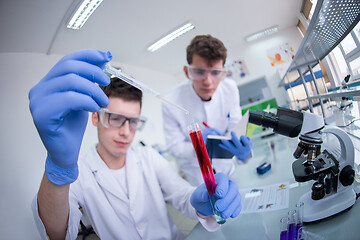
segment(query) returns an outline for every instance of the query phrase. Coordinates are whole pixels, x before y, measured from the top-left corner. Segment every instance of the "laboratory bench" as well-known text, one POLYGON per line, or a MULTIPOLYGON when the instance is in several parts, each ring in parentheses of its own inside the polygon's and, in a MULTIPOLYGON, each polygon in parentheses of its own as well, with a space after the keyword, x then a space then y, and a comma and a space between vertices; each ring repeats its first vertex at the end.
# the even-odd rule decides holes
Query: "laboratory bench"
MULTIPOLYGON (((288 207, 281 209, 264 212, 246 213, 242 213, 237 217, 233 219, 227 219, 227 221, 217 232, 208 232, 198 223, 190 233, 186 239, 218 239, 280 239, 280 219, 286 215, 290 209, 295 209, 295 206, 301 196, 310 190, 314 181, 299 183, 295 181, 292 171, 293 153, 298 143, 298 138, 290 138, 276 134, 265 137, 253 137, 253 157, 246 164, 237 166, 236 170, 231 177, 239 186, 239 190, 251 188, 257 188, 276 184, 287 183, 289 188, 288 195, 288 207), (270 170, 263 175, 259 175, 256 170, 259 165, 265 161, 270 162, 272 166, 270 170)), ((351 209, 347 210, 329 218, 321 220, 317 222, 304 225, 305 231, 309 233, 309 239, 360 239, 360 205, 358 199, 351 209)), ((323 141, 326 148, 331 145, 335 145, 336 152, 336 145, 331 137, 323 141)), ((360 184, 354 180, 353 186, 356 193, 360 193, 360 184)), ((358 156, 358 150, 355 150, 355 157, 358 156)), ((242 202, 245 200, 242 194, 242 202)))

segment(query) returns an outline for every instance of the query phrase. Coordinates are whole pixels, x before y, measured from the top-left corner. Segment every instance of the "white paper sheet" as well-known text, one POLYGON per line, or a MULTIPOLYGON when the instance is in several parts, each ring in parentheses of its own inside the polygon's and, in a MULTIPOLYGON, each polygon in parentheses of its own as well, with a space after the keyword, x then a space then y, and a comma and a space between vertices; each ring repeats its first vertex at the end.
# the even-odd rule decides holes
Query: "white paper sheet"
POLYGON ((242 197, 242 214, 272 211, 288 208, 289 206, 289 182, 280 183, 266 186, 246 189, 241 189, 239 190, 242 197))
POLYGON ((247 131, 247 127, 249 118, 249 109, 244 115, 239 122, 226 136, 208 135, 208 139, 220 139, 231 140, 231 131, 234 131, 238 137, 242 136, 242 135, 246 136, 247 131))

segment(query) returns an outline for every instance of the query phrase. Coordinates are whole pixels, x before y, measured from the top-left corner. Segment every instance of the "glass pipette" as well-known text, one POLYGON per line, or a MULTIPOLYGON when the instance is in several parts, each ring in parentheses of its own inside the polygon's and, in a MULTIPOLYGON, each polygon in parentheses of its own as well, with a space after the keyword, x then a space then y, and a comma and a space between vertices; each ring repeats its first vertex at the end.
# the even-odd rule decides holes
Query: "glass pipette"
POLYGON ((166 103, 178 108, 179 109, 183 111, 186 115, 189 115, 189 111, 175 103, 171 101, 164 96, 160 94, 146 85, 125 74, 119 70, 113 67, 108 63, 104 67, 103 71, 117 77, 131 85, 137 88, 143 92, 145 92, 154 96, 166 103))

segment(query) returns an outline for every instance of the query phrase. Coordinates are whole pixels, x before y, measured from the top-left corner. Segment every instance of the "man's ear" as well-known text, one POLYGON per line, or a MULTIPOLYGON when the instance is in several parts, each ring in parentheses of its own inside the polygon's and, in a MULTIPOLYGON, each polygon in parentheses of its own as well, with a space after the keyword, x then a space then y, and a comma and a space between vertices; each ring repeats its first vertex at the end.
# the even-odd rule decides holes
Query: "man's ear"
POLYGON ((188 68, 189 67, 185 66, 184 65, 183 70, 187 78, 190 79, 188 73, 188 68))
POLYGON ((98 112, 93 112, 92 115, 92 123, 96 128, 99 122, 100 121, 98 112))

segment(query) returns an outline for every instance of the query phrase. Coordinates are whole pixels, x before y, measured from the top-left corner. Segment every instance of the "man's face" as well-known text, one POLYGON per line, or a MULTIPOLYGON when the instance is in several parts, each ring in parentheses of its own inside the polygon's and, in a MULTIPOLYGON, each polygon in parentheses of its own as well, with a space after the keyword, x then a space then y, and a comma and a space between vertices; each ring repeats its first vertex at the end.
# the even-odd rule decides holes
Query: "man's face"
MULTIPOLYGON (((99 142, 98 145, 97 150, 102 158, 106 163, 106 158, 111 160, 121 158, 125 159, 127 150, 133 140, 136 130, 130 128, 130 121, 125 121, 124 125, 120 127, 115 127, 110 125, 106 128, 100 121, 99 112, 93 113, 92 118, 93 125, 98 127, 98 138, 99 142)), ((140 103, 135 101, 126 101, 120 98, 114 97, 109 97, 109 104, 106 108, 109 112, 118 113, 126 117, 131 118, 136 118, 140 116, 140 103)), ((109 115, 105 114, 104 117, 104 122, 108 123, 109 115)), ((114 121, 118 121, 115 117, 114 121)))
POLYGON ((192 64, 189 66, 192 68, 196 68, 203 69, 207 70, 207 71, 203 78, 195 80, 191 79, 191 76, 189 76, 189 70, 187 66, 184 66, 184 71, 188 79, 192 80, 192 85, 195 91, 200 98, 204 101, 210 100, 212 96, 217 88, 222 78, 220 79, 215 77, 210 74, 210 71, 216 69, 223 69, 223 60, 219 60, 211 62, 211 66, 206 59, 199 56, 195 54, 192 58, 192 64))

